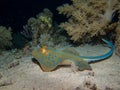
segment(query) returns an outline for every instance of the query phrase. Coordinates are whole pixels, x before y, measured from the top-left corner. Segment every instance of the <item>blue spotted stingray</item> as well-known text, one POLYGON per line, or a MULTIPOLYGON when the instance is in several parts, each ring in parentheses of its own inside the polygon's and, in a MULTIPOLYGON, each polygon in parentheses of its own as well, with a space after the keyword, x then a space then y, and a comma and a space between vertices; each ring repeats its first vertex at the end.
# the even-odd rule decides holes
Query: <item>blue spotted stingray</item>
POLYGON ((54 48, 44 46, 40 48, 33 51, 32 54, 33 58, 35 58, 39 63, 42 69, 42 70, 47 72, 52 71, 59 65, 63 65, 66 64, 64 65, 68 64, 68 61, 74 62, 74 63, 78 68, 80 70, 91 70, 91 66, 89 64, 90 62, 94 62, 98 61, 103 60, 111 56, 114 50, 114 44, 113 46, 112 42, 110 42, 104 39, 102 39, 111 49, 106 53, 102 55, 98 56, 80 56, 78 52, 73 48, 69 47, 71 48, 67 48, 63 50, 58 50, 54 48))

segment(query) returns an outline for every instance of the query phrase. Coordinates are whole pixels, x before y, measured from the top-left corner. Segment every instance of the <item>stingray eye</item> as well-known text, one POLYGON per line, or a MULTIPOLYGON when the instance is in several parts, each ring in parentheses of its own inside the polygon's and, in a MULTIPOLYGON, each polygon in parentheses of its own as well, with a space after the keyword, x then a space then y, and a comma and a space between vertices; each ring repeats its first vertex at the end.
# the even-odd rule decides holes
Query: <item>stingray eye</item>
POLYGON ((46 51, 46 46, 44 46, 39 50, 43 53, 47 52, 46 51))
POLYGON ((43 46, 40 50, 40 52, 46 55, 48 54, 48 51, 46 50, 46 46, 43 46))

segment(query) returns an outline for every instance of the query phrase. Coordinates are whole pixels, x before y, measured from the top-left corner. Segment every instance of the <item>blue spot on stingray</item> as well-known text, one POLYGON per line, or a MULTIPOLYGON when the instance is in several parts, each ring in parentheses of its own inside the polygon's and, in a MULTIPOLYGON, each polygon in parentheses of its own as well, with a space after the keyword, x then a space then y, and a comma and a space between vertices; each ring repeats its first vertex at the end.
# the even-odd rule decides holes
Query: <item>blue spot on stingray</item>
POLYGON ((50 60, 50 56, 48 56, 47 59, 50 60))
POLYGON ((54 62, 56 61, 52 60, 53 63, 56 63, 54 62))
POLYGON ((62 60, 61 58, 58 58, 58 59, 59 64, 62 60))
POLYGON ((56 63, 55 60, 52 60, 52 65, 54 65, 55 67, 56 63))
POLYGON ((81 66, 85 66, 79 62, 77 62, 77 65, 83 67, 81 66))
POLYGON ((45 66, 50 67, 52 65, 48 62, 43 64, 45 64, 45 66))
POLYGON ((40 60, 40 62, 44 62, 45 59, 43 55, 40 60))
POLYGON ((54 57, 55 58, 57 58, 56 54, 54 57))

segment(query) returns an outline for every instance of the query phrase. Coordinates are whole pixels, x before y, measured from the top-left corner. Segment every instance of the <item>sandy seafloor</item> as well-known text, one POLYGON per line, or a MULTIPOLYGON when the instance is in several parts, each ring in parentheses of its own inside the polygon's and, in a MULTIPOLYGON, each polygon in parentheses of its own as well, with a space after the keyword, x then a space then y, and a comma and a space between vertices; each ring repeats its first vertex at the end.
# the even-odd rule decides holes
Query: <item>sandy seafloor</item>
MULTIPOLYGON (((87 70, 83 71, 78 71, 74 72, 71 68, 72 67, 61 67, 54 71, 50 72, 43 72, 39 66, 31 61, 32 56, 26 57, 28 56, 22 57, 23 58, 13 60, 11 57, 11 55, 9 55, 6 53, 0 56, 0 90, 120 90, 120 57, 119 57, 113 53, 113 55, 109 58, 100 62, 90 64, 92 68, 92 71, 87 70), (19 62, 19 64, 13 67, 10 66, 12 62, 19 62), (6 62, 8 63, 3 63, 6 62)), ((96 46, 84 45, 86 46, 77 47, 76 49, 79 51, 80 55, 99 55, 103 54, 109 50, 109 48, 102 45, 94 45, 96 46)))

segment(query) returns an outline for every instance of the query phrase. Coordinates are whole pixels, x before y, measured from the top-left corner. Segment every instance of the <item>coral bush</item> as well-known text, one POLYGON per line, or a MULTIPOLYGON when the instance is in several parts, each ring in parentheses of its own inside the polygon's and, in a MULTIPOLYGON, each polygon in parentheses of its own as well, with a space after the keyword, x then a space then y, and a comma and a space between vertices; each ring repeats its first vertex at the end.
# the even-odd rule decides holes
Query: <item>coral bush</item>
POLYGON ((46 33, 45 34, 41 34, 39 39, 41 47, 42 46, 47 46, 51 47, 54 46, 53 38, 52 38, 50 34, 46 33))
POLYGON ((5 49, 6 47, 10 47, 12 44, 11 40, 12 40, 11 32, 11 28, 7 28, 3 26, 0 26, 0 49, 5 49))
POLYGON ((43 46, 54 47, 55 48, 56 47, 60 47, 67 46, 70 44, 67 42, 67 38, 65 36, 55 33, 51 35, 52 34, 46 33, 48 34, 44 34, 40 35, 39 42, 40 40, 40 45, 43 46))
POLYGON ((53 24, 52 17, 52 12, 48 9, 44 9, 43 12, 42 12, 37 15, 36 14, 36 18, 33 17, 29 19, 27 23, 24 27, 24 31, 20 32, 27 38, 33 39, 32 40, 32 46, 36 46, 38 45, 43 46, 47 46, 54 47, 54 46, 59 44, 59 46, 61 42, 61 45, 65 45, 66 44, 67 46, 67 43, 63 43, 66 42, 67 38, 63 35, 61 35, 62 30, 63 31, 62 29, 58 27, 57 23, 53 24))
POLYGON ((101 35, 105 35, 108 30, 109 32, 110 28, 114 28, 112 26, 116 27, 116 24, 112 23, 111 23, 113 15, 113 13, 117 10, 119 5, 118 4, 118 0, 71 0, 72 2, 72 4, 65 4, 61 6, 60 5, 57 9, 59 12, 59 14, 63 14, 67 16, 68 20, 68 21, 65 22, 60 24, 60 27, 64 28, 71 37, 72 40, 75 41, 79 42, 82 41, 87 41, 91 40, 91 38, 96 36, 97 37, 101 35))
POLYGON ((37 15, 36 14, 36 18, 32 17, 28 20, 27 25, 24 26, 24 28, 25 30, 21 33, 28 38, 32 38, 33 44, 36 46, 38 43, 39 42, 38 39, 40 35, 46 33, 50 32, 50 31, 52 27, 52 14, 49 9, 44 9, 43 12, 42 12, 37 15))

